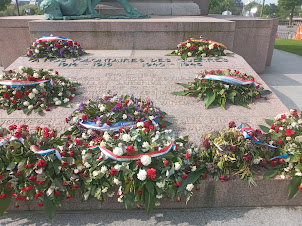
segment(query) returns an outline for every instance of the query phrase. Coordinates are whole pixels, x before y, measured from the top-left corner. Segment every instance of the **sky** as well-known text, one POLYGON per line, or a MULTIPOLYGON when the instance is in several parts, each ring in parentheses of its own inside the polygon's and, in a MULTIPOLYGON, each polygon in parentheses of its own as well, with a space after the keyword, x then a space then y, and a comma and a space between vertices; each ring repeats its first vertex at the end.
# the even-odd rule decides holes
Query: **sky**
MULTIPOLYGON (((265 4, 275 3, 276 5, 278 2, 278 0, 265 0, 265 4)), ((254 0, 257 2, 262 3, 262 0, 254 0)), ((249 0, 242 0, 243 3, 244 1, 244 3, 248 1, 249 0)))

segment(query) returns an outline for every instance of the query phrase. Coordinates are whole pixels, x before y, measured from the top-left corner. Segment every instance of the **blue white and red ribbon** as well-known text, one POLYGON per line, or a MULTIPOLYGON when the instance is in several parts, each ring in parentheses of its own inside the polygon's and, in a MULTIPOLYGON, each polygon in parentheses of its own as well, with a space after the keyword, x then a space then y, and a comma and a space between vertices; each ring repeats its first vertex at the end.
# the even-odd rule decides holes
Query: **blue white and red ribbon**
POLYGON ((53 86, 55 83, 53 79, 41 79, 43 80, 32 81, 16 80, 2 80, 0 81, 0 85, 4 85, 9 86, 13 88, 18 87, 22 87, 35 85, 43 83, 50 82, 51 85, 53 86))
POLYGON ((259 83, 255 81, 242 78, 242 77, 233 76, 223 75, 216 75, 208 74, 204 76, 206 77, 199 76, 199 79, 202 80, 211 80, 220 81, 228 83, 235 85, 244 85, 253 84, 255 88, 259 87, 259 83))
MULTIPOLYGON (((49 154, 54 153, 56 158, 60 160, 62 160, 62 158, 58 150, 59 149, 52 148, 54 149, 42 150, 40 149, 36 146, 35 145, 31 145, 30 148, 30 150, 39 155, 40 155, 44 156, 49 154)), ((22 138, 17 138, 13 136, 8 136, 1 139, 0 140, 0 146, 2 146, 12 141, 14 141, 16 140, 24 144, 24 139, 22 138)))
MULTIPOLYGON (((126 129, 132 128, 137 126, 137 122, 135 121, 123 121, 125 122, 112 123, 110 126, 107 124, 106 123, 97 125, 95 122, 91 122, 80 120, 79 119, 79 124, 85 128, 88 129, 96 130, 101 131, 118 131, 120 127, 124 127, 126 129)), ((154 119, 152 120, 153 125, 158 125, 158 122, 154 119)), ((143 122, 150 121, 150 120, 149 119, 143 122)))
POLYGON ((33 44, 36 43, 40 42, 39 41, 43 42, 52 41, 58 41, 62 40, 63 41, 68 41, 66 42, 71 41, 74 45, 74 41, 71 39, 66 38, 61 36, 44 36, 36 40, 33 44))
POLYGON ((38 146, 32 145, 30 146, 30 150, 34 152, 36 154, 43 156, 53 153, 54 153, 56 158, 60 160, 62 160, 62 158, 59 151, 57 150, 59 149, 51 148, 53 149, 42 150, 37 147, 38 146))
POLYGON ((252 138, 249 134, 249 132, 253 132, 255 130, 251 128, 243 128, 243 127, 241 124, 238 128, 242 133, 245 139, 248 139, 255 143, 268 146, 269 147, 274 148, 278 148, 275 146, 264 143, 260 141, 259 140, 259 139, 254 136, 252 138))
POLYGON ((99 148, 101 151, 101 156, 99 153, 98 158, 101 160, 105 159, 104 158, 104 156, 113 160, 121 162, 127 161, 138 160, 142 158, 144 156, 156 157, 167 154, 169 152, 172 150, 177 151, 177 147, 176 143, 173 142, 168 146, 158 151, 149 152, 147 153, 143 153, 131 156, 120 156, 116 155, 111 151, 103 147, 98 146, 94 146, 87 149, 86 151, 88 152, 92 149, 94 149, 99 148))
POLYGON ((275 157, 270 159, 270 161, 277 159, 282 159, 290 157, 289 156, 289 154, 287 153, 283 154, 285 155, 275 157))

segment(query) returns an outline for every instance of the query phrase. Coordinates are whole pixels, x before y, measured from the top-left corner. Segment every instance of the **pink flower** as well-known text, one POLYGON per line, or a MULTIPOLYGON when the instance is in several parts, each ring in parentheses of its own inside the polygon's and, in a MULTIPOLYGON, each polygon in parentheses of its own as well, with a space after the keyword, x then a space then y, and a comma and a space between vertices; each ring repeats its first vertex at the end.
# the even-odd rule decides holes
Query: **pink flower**
POLYGON ((147 177, 150 179, 155 179, 156 177, 156 169, 152 168, 151 168, 147 170, 147 177))

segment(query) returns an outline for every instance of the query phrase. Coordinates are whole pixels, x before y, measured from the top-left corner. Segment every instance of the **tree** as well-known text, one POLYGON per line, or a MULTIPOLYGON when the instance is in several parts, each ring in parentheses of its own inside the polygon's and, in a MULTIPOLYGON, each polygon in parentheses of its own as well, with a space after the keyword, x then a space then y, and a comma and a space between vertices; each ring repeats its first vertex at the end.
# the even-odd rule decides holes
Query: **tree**
POLYGON ((11 0, 0 0, 0 11, 3 11, 7 9, 7 5, 11 3, 11 0))
POLYGON ((262 5, 254 1, 252 2, 251 2, 245 6, 245 12, 250 11, 251 11, 252 8, 257 8, 257 12, 256 12, 255 16, 258 17, 260 16, 260 12, 262 7, 262 5))
POLYGON ((290 25, 292 25, 293 19, 294 14, 296 6, 301 6, 302 4, 302 0, 278 0, 278 5, 282 8, 286 10, 290 10, 290 25))
POLYGON ((209 13, 212 14, 221 14, 222 12, 227 10, 232 12, 232 14, 235 14, 237 10, 235 4, 234 0, 210 0, 209 5, 209 13))
POLYGON ((279 11, 279 9, 277 5, 273 4, 266 4, 264 7, 263 14, 266 15, 272 16, 274 12, 275 13, 277 14, 279 11))

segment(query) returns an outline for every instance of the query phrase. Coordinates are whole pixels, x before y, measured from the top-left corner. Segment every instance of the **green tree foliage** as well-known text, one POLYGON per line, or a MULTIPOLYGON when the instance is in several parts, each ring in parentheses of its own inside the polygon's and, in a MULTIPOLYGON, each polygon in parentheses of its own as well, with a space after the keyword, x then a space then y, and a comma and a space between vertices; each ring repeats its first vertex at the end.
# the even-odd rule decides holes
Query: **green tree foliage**
POLYGON ((280 7, 285 10, 289 10, 290 14, 289 13, 290 19, 290 23, 292 26, 292 22, 295 11, 295 9, 297 6, 301 6, 302 4, 302 0, 278 0, 278 3, 279 7, 280 7))
MULTIPOLYGON (((43 13, 38 5, 30 5, 28 4, 26 5, 18 7, 20 8, 20 14, 21 16, 26 15, 43 15, 43 13), (31 9, 30 11, 25 9, 31 9)), ((13 5, 9 5, 5 11, 0 11, 0 16, 16 16, 18 15, 16 7, 13 5)))
POLYGON ((232 12, 232 14, 236 14, 237 9, 236 8, 234 1, 235 0, 210 0, 209 5, 209 13, 212 14, 221 14, 222 12, 227 10, 232 12))
POLYGON ((257 2, 253 1, 254 2, 251 2, 245 6, 245 11, 248 12, 246 11, 251 11, 252 8, 257 8, 257 12, 256 12, 255 16, 258 17, 260 16, 260 12, 261 12, 262 5, 257 2))
POLYGON ((0 0, 0 11, 3 11, 7 9, 7 5, 11 3, 11 0, 0 0))
POLYGON ((273 13, 277 13, 275 14, 279 13, 279 9, 277 5, 275 4, 266 4, 264 7, 263 14, 268 15, 271 17, 272 17, 273 13))

